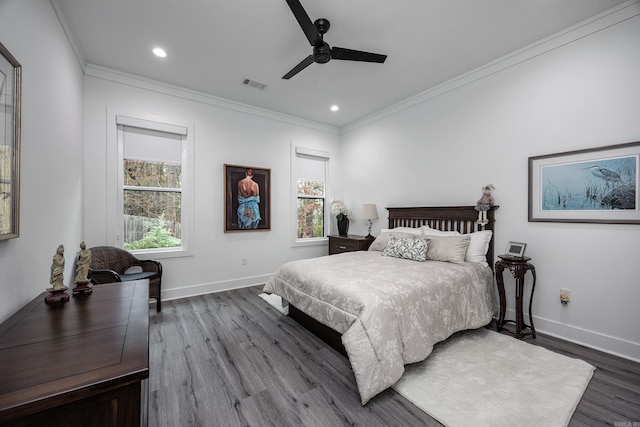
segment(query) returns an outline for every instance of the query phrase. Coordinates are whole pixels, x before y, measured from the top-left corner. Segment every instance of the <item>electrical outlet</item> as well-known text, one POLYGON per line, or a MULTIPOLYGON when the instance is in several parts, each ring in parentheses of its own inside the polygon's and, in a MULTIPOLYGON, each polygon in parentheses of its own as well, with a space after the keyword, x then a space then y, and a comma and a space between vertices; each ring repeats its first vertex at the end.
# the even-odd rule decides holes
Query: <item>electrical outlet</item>
POLYGON ((571 298, 571 291, 570 289, 562 288, 560 290, 560 300, 562 304, 567 304, 570 302, 571 298))
POLYGON ((243 265, 247 265, 247 258, 243 257, 242 259, 241 257, 241 264, 243 265))

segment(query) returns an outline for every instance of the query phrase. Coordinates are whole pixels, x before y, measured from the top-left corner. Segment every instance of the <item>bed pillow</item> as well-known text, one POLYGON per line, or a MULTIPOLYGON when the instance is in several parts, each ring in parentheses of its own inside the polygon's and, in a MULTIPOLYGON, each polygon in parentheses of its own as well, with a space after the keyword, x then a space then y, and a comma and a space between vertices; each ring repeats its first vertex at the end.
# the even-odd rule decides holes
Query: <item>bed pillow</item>
POLYGON ((398 239, 391 235, 382 253, 383 256, 388 256, 422 262, 427 261, 428 239, 412 237, 414 238, 404 238, 398 239))
MULTIPOLYGON (((398 239, 407 238, 415 238, 420 236, 421 234, 410 233, 401 231, 395 231, 396 229, 391 230, 384 230, 378 235, 374 241, 370 246, 368 250, 371 251, 383 251, 390 237, 392 236, 398 239)), ((415 230, 420 230, 419 228, 415 230)))
POLYGON ((381 232, 403 232, 417 235, 421 235, 423 233, 422 232, 421 228, 403 227, 395 227, 397 228, 389 229, 382 229, 381 232))
POLYGON ((470 242, 465 257, 465 261, 480 263, 488 266, 486 255, 488 251, 492 235, 492 230, 483 230, 468 234, 470 235, 470 242))
POLYGON ((435 261, 451 262, 457 264, 464 264, 466 252, 469 245, 470 239, 469 235, 445 235, 441 236, 430 236, 427 254, 427 259, 435 261))
MULTIPOLYGON (((492 230, 482 230, 484 231, 479 231, 468 234, 470 238, 469 246, 465 255, 465 261, 480 263, 487 266, 486 255, 492 235, 492 230)), ((420 228, 425 236, 456 236, 454 235, 462 236, 462 234, 456 231, 442 231, 430 228, 427 225, 420 228)))
POLYGON ((431 228, 428 226, 422 226, 421 228, 421 232, 423 235, 430 236, 458 236, 462 234, 457 231, 443 231, 431 228))

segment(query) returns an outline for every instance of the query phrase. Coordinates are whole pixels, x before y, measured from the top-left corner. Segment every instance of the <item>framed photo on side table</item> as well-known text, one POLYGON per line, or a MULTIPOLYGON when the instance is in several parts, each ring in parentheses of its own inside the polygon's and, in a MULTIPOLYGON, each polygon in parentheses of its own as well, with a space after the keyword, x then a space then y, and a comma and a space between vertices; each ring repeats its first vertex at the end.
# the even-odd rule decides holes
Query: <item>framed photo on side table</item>
POLYGON ((509 242, 505 251, 505 255, 510 256, 508 257, 522 258, 524 255, 525 250, 526 246, 526 243, 513 242, 509 242))
POLYGON ((21 65, 0 42, 0 241, 19 237, 19 214, 20 140, 21 118, 21 65))

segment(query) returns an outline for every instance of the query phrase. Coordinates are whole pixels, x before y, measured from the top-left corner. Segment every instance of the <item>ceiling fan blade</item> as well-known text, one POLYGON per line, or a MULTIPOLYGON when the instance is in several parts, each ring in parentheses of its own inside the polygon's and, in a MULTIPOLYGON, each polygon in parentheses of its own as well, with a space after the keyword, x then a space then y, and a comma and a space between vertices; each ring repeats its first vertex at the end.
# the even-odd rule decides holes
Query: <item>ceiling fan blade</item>
POLYGON ((387 57, 387 55, 378 54, 355 50, 337 47, 332 47, 331 52, 331 59, 344 60, 360 61, 367 62, 384 63, 387 57))
POLYGON ((300 0, 286 0, 290 8, 302 29, 306 36, 312 46, 316 46, 317 44, 322 43, 322 37, 318 30, 313 23, 299 1, 300 0))
POLYGON ((309 55, 309 56, 302 60, 302 61, 286 74, 281 78, 283 79, 289 79, 310 65, 311 65, 314 61, 313 55, 309 55))

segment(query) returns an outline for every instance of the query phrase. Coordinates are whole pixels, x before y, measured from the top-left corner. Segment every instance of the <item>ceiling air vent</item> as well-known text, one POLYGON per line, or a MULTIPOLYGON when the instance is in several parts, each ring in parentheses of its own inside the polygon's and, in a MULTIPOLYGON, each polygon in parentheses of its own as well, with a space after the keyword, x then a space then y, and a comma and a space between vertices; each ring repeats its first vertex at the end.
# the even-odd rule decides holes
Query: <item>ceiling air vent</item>
POLYGON ((248 86, 256 88, 262 90, 266 88, 266 84, 265 84, 255 81, 246 78, 243 80, 243 84, 248 86))

